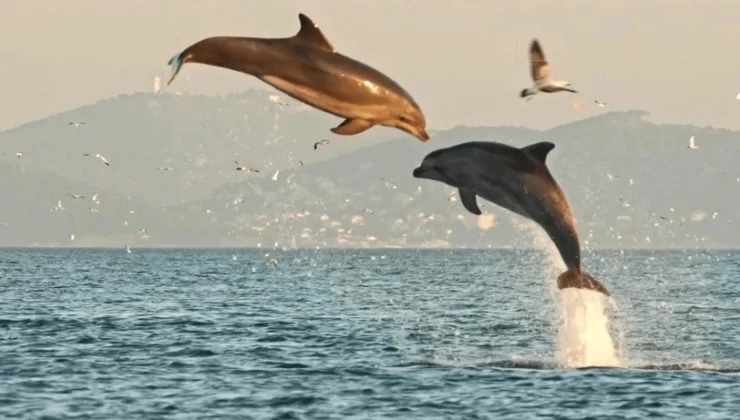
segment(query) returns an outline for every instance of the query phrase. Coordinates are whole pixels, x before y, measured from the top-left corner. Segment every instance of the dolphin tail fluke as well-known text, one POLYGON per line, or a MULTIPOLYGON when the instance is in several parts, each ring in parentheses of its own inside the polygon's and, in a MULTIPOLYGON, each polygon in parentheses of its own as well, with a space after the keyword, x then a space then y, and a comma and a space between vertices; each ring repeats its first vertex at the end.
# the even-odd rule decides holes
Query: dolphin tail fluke
POLYGON ((171 58, 168 62, 171 68, 172 72, 171 76, 167 84, 169 86, 179 72, 181 68, 184 63, 184 60, 181 52, 171 58))
POLYGON ((588 274, 576 269, 569 269, 558 277, 558 289, 575 288, 593 290, 601 293, 607 296, 610 296, 609 290, 598 281, 588 274))

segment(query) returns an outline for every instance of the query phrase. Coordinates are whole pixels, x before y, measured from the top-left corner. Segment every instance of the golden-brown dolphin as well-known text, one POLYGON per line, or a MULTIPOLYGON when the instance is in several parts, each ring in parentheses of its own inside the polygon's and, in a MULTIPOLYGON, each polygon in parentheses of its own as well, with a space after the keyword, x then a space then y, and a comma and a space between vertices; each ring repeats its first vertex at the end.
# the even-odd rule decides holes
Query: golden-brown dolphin
POLYGON ((184 63, 192 62, 226 68, 251 75, 300 101, 346 120, 330 131, 340 135, 352 135, 361 133, 376 125, 394 127, 407 132, 425 142, 430 138, 426 130, 426 120, 420 108, 408 92, 387 76, 365 64, 338 53, 314 22, 304 14, 299 14, 300 30, 295 36, 284 38, 213 37, 204 39, 190 46, 172 58, 169 62, 173 72, 168 84, 172 82, 184 63))

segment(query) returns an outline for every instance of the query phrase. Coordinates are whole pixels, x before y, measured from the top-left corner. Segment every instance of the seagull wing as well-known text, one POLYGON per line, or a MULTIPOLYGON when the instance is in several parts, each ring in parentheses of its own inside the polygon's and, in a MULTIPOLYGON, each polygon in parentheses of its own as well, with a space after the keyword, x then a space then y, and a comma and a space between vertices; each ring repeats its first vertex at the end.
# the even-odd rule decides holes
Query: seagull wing
POLYGON ((546 59, 539 43, 536 39, 532 41, 530 49, 530 55, 531 75, 534 81, 538 82, 550 79, 550 72, 548 63, 546 59))

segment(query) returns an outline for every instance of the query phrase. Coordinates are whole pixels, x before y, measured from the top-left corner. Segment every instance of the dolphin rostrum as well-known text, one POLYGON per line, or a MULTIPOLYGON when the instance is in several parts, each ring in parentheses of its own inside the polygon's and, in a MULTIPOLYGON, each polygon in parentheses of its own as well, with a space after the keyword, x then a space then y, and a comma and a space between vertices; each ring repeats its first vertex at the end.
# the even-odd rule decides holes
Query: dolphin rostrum
POLYGON ((339 135, 353 135, 361 133, 376 125, 394 127, 409 133, 425 143, 430 138, 426 130, 425 116, 411 95, 389 77, 365 64, 338 53, 315 23, 304 14, 299 14, 300 29, 295 36, 284 38, 257 38, 222 36, 204 39, 190 46, 169 60, 172 72, 168 85, 173 81, 184 63, 191 62, 225 68, 252 75, 290 96, 300 101, 346 120, 330 131, 339 135))
POLYGON ((591 289, 609 296, 607 289, 599 282, 581 270, 580 245, 574 218, 569 205, 562 190, 549 171, 545 162, 547 155, 556 145, 549 142, 542 142, 519 148, 495 142, 469 142, 431 152, 423 160, 422 164, 412 172, 414 177, 438 181, 459 189, 458 194, 463 205, 470 212, 477 215, 482 214, 476 202, 476 195, 535 222, 544 229, 556 246, 567 268, 558 278, 558 289, 572 288, 591 289))

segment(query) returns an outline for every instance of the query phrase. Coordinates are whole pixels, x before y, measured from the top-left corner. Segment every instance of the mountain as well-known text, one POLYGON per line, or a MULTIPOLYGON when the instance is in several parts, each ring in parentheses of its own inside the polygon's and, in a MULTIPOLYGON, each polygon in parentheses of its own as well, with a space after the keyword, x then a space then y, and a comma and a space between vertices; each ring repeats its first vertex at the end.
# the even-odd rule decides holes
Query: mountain
POLYGON ((319 161, 358 147, 386 139, 389 129, 372 130, 352 138, 332 134, 329 129, 339 124, 341 120, 309 108, 299 102, 260 90, 250 90, 242 93, 216 97, 193 95, 138 93, 123 95, 25 124, 0 133, 0 151, 13 155, 17 152, 24 153, 26 169, 53 173, 129 196, 138 197, 158 206, 175 204, 202 197, 223 183, 255 175, 236 171, 235 159, 244 165, 261 169, 263 174, 285 167, 299 165, 300 160, 307 162, 319 161), (314 154, 313 143, 323 138, 333 139, 333 148, 314 154), (111 163, 108 168, 93 156, 100 153, 111 163), (174 171, 158 171, 159 167, 171 167, 174 171), (69 122, 85 122, 76 127, 69 122), (82 153, 91 153, 92 157, 84 157, 82 153))
POLYGON ((431 141, 423 143, 397 130, 376 127, 357 137, 332 136, 328 131, 340 121, 290 101, 284 106, 267 92, 252 91, 223 97, 139 93, 121 96, 40 120, 0 133, 0 172, 0 187, 6 199, 0 205, 0 245, 174 246, 361 247, 531 247, 533 239, 525 232, 534 224, 479 198, 485 216, 477 217, 465 211, 459 201, 450 200, 451 186, 411 177, 412 171, 430 151, 469 140, 498 141, 519 147, 545 140, 557 144, 548 157, 548 166, 564 190, 575 214, 584 248, 732 248, 740 245, 740 213, 737 202, 740 174, 735 163, 740 157, 740 133, 711 127, 651 123, 643 111, 616 111, 545 130, 516 127, 459 127, 433 132, 431 141), (235 172, 234 160, 261 169, 260 173, 235 172), (101 153, 112 163, 109 168, 93 157, 83 157, 82 152, 101 153), (332 143, 313 150, 314 140, 330 137, 332 143), (695 136, 698 149, 686 148, 690 136, 695 136), (73 200, 68 194, 85 194, 86 200, 73 200), (97 192, 100 203, 94 205, 89 198, 97 192), (62 199, 65 209, 50 211, 62 199), (156 171, 159 166, 173 167, 175 171, 156 171), (76 126, 67 123, 82 120, 88 124, 76 126), (20 160, 15 157, 16 150, 25 153, 20 160))
POLYGON ((483 211, 495 215, 496 224, 491 230, 483 231, 477 225, 478 218, 466 212, 459 202, 451 202, 448 198, 453 189, 440 183, 414 179, 410 173, 431 150, 471 140, 498 141, 520 147, 540 141, 553 141, 557 146, 548 157, 548 166, 564 190, 577 220, 584 248, 730 248, 739 246, 740 226, 737 192, 740 187, 740 171, 735 163, 740 157, 740 133, 707 127, 656 124, 646 120, 647 113, 639 111, 611 113, 542 131, 513 127, 459 127, 435 133, 431 142, 425 144, 410 142, 403 138, 364 148, 322 163, 284 173, 278 181, 259 179, 226 185, 216 190, 212 196, 190 206, 215 208, 232 219, 232 226, 248 245, 258 242, 269 232, 271 240, 290 241, 298 233, 310 241, 413 246, 428 244, 480 247, 484 246, 531 245, 531 238, 523 238, 518 228, 531 223, 482 199, 478 201, 483 211), (295 216, 304 209, 310 211, 313 224, 295 216), (699 149, 687 149, 688 138, 694 135, 699 149), (395 189, 387 188, 380 177, 397 184, 395 189), (233 200, 243 200, 236 209, 233 200))

